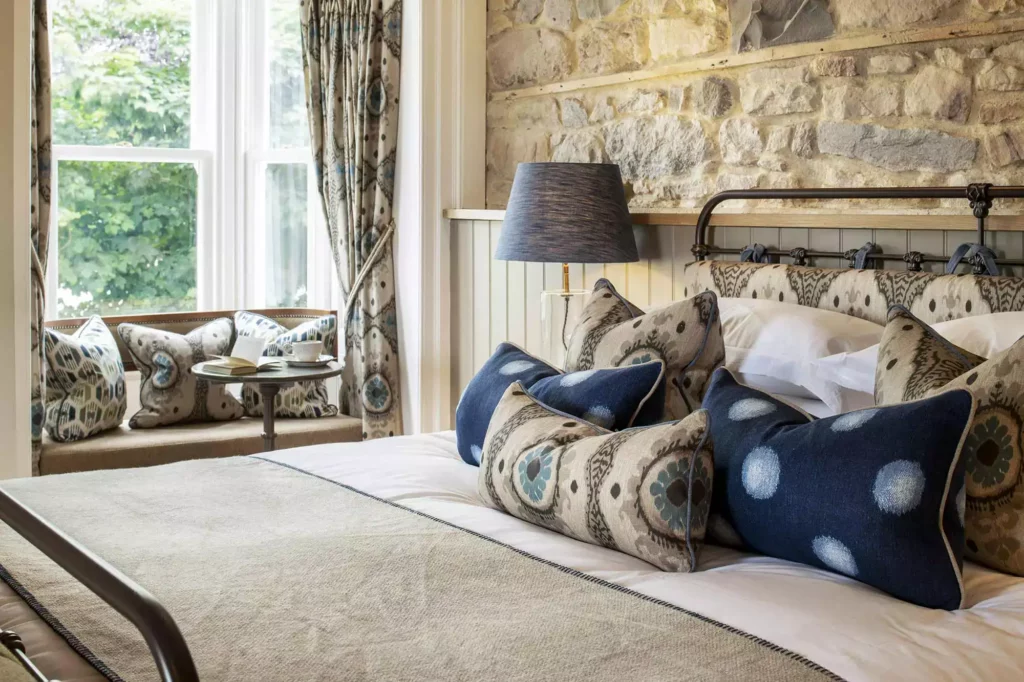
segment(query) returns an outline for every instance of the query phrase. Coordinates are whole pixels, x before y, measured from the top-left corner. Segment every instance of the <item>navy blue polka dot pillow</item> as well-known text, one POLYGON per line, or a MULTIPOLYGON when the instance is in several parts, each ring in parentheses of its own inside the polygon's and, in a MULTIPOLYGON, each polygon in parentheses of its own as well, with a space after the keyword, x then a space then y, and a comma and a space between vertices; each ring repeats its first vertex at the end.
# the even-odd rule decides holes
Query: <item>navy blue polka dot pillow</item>
POLYGON ((759 553, 820 567, 849 576, 907 601, 930 608, 959 609, 963 602, 962 566, 964 551, 965 473, 960 454, 976 405, 969 391, 954 390, 921 401, 857 411, 817 421, 765 393, 740 385, 726 369, 715 372, 703 404, 710 413, 715 455, 714 491, 709 532, 713 541, 744 546, 759 553))
POLYGON ((519 382, 538 400, 554 409, 614 431, 636 426, 646 426, 659 423, 662 419, 664 400, 664 363, 658 361, 615 368, 564 373, 511 343, 502 343, 470 382, 462 396, 456 411, 456 430, 458 451, 463 460, 470 464, 479 465, 483 444, 491 418, 506 389, 515 382, 519 382))

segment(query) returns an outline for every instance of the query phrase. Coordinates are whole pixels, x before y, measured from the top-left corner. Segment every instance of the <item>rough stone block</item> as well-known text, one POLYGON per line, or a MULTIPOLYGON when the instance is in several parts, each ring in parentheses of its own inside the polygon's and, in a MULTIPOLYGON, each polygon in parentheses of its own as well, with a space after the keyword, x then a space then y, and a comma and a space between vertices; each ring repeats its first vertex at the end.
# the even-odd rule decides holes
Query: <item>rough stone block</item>
POLYGON ((568 98, 561 101, 561 118, 563 126, 570 128, 579 128, 587 126, 589 121, 586 109, 582 101, 575 98, 568 98))
POLYGON ((823 100, 824 117, 837 120, 899 116, 901 100, 901 87, 899 82, 891 81, 877 81, 862 85, 849 84, 825 89, 823 100))
POLYGON ((719 133, 719 140, 723 161, 728 164, 737 165, 755 165, 765 148, 759 131, 756 125, 749 119, 730 119, 722 123, 719 133))
POLYGON ((683 174, 707 160, 712 150, 712 145, 700 124, 695 121, 685 121, 677 116, 661 116, 620 120, 606 125, 605 148, 610 159, 619 165, 625 179, 652 178, 683 174))
POLYGON ((934 56, 936 63, 940 66, 957 72, 963 74, 966 69, 966 59, 961 53, 954 49, 946 47, 935 49, 934 56))
POLYGON ((591 112, 590 119, 591 123, 601 123, 613 120, 616 116, 612 98, 608 97, 602 97, 597 100, 591 112))
POLYGON ((515 129, 488 129, 487 134, 487 169, 506 174, 511 181, 517 163, 547 161, 550 157, 550 135, 545 131, 532 128, 519 128, 515 129))
POLYGON ((843 28, 860 28, 865 27, 889 29, 913 26, 934 20, 945 10, 960 2, 960 0, 833 0, 832 5, 838 24, 843 28))
POLYGON ((1019 65, 1024 65, 1024 41, 1016 41, 999 47, 994 50, 992 56, 1001 61, 1019 65))
POLYGON ((518 23, 531 23, 539 16, 544 6, 544 0, 519 0, 516 17, 518 23))
POLYGON ((652 59, 656 61, 670 61, 713 51, 724 45, 723 28, 718 22, 712 21, 701 24, 696 23, 687 18, 657 19, 651 22, 649 30, 649 47, 652 59))
POLYGON ((678 113, 682 112, 685 106, 685 95, 686 89, 682 86, 673 86, 669 91, 668 101, 669 110, 674 113, 678 113))
POLYGON ((551 140, 554 145, 551 160, 555 162, 566 163, 602 163, 607 161, 602 137, 598 133, 588 130, 582 130, 559 134, 551 140))
POLYGON ((515 100, 506 100, 489 103, 487 112, 488 124, 499 127, 506 126, 525 126, 529 127, 538 126, 556 127, 559 123, 559 115, 557 103, 553 99, 544 97, 515 100))
POLYGON ((513 88, 562 80, 568 76, 571 70, 570 43, 561 33, 547 29, 510 30, 502 33, 490 42, 488 49, 488 62, 492 83, 501 88, 513 88))
POLYGON ((814 156, 816 151, 817 131, 815 124, 809 121, 805 121, 795 126, 793 133, 793 138, 791 148, 794 154, 803 158, 810 158, 814 156))
POLYGON ((978 77, 978 88, 982 90, 1003 91, 1017 91, 1024 90, 1024 71, 1011 65, 995 62, 990 60, 985 62, 978 77))
POLYGON ((647 23, 638 20, 612 25, 598 24, 587 26, 578 32, 576 44, 579 70, 581 74, 590 75, 606 74, 638 69, 644 60, 647 37, 647 23))
POLYGON ((725 115, 732 109, 733 99, 729 81, 716 77, 709 77, 703 79, 693 86, 692 92, 694 109, 698 114, 711 118, 717 118, 725 115))
POLYGON ((989 125, 1024 119, 1024 99, 1016 96, 1011 96, 982 102, 979 111, 979 123, 989 125))
POLYGON ((574 24, 572 6, 572 0, 546 0, 544 10, 542 15, 542 19, 559 30, 566 32, 571 31, 574 24))
POLYGON ((971 168, 977 153, 978 145, 976 141, 926 129, 893 129, 872 125, 825 121, 818 124, 817 133, 817 144, 822 153, 862 160, 872 165, 892 171, 930 170, 949 172, 971 168))
POLYGON ((831 77, 853 77, 857 75, 857 63, 855 57, 847 56, 829 55, 816 58, 811 65, 811 70, 816 76, 831 77))
POLYGON ((764 173, 742 173, 722 172, 716 180, 716 192, 720 192, 732 190, 744 190, 757 188, 764 177, 764 173))
POLYGON ((790 147, 793 131, 793 126, 774 127, 769 131, 765 148, 766 151, 772 153, 778 153, 790 147))
POLYGON ((789 68, 766 68, 753 71, 744 76, 741 86, 741 102, 744 111, 749 114, 766 116, 812 112, 817 108, 818 88, 809 82, 809 75, 806 67, 791 67, 789 68))
POLYGON ((972 84, 970 78, 952 70, 930 65, 922 69, 907 86, 905 96, 906 113, 910 116, 928 117, 940 120, 950 120, 965 124, 971 111, 972 95, 972 84))
POLYGON ((898 54, 885 54, 872 56, 869 61, 868 68, 868 74, 906 74, 913 70, 915 66, 915 61, 913 56, 903 53, 898 54))
POLYGON ((660 110, 664 107, 664 100, 663 95, 660 91, 652 90, 639 90, 633 92, 626 98, 618 102, 617 109, 620 114, 647 114, 654 113, 660 110))
POLYGON ((1024 130, 1018 128, 991 132, 986 135, 983 142, 985 151, 993 167, 1000 168, 1014 164, 1024 160, 1024 130))

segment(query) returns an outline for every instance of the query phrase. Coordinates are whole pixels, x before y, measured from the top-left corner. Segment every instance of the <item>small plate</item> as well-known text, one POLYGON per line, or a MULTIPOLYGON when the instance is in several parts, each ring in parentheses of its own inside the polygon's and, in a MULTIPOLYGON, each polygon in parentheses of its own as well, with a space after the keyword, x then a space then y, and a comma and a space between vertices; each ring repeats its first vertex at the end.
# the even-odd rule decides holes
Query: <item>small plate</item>
POLYGON ((297 359, 292 355, 284 356, 285 362, 290 366, 304 368, 312 368, 323 367, 335 359, 334 356, 321 354, 317 360, 313 361, 302 361, 297 359))

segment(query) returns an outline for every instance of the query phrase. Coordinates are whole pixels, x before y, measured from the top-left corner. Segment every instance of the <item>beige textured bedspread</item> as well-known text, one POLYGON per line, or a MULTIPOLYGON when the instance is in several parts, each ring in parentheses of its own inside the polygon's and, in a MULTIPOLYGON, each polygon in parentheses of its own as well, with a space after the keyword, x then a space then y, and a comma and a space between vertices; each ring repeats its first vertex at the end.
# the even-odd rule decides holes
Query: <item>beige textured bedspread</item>
MULTIPOLYGON (((153 468, 77 474, 3 483, 4 488, 153 592, 180 625, 204 682, 303 680, 629 681, 654 680, 822 680, 832 675, 793 654, 669 606, 546 563, 479 536, 313 476, 253 457, 190 462, 153 468)), ((148 652, 134 628, 5 526, 0 527, 0 564, 118 678, 145 681, 158 679, 148 652)))

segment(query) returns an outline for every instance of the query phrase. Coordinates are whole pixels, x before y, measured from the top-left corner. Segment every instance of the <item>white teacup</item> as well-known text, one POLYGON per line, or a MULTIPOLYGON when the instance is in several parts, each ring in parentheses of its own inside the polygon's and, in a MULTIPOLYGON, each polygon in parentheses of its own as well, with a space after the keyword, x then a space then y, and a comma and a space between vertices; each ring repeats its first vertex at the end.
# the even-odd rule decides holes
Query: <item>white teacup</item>
POLYGON ((313 362, 319 359, 323 346, 322 340, 314 340, 312 341, 302 341, 292 342, 286 345, 284 350, 288 354, 292 355, 298 360, 304 362, 313 362))

